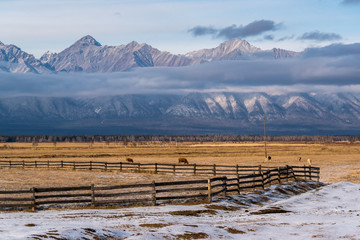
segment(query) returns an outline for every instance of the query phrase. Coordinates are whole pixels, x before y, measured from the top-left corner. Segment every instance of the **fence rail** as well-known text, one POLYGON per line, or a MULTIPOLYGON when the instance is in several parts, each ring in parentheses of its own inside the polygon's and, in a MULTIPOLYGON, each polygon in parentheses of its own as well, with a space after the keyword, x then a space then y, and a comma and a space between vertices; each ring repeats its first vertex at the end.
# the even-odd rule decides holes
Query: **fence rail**
POLYGON ((289 166, 272 168, 268 167, 257 166, 251 167, 248 166, 244 168, 257 170, 247 175, 236 175, 236 177, 217 177, 201 180, 173 181, 174 182, 156 182, 136 184, 105 186, 96 186, 93 184, 89 186, 65 187, 41 188, 35 187, 28 190, 0 190, 0 209, 9 210, 30 209, 37 210, 55 207, 88 206, 96 207, 101 206, 124 205, 142 204, 155 205, 163 203, 178 201, 195 201, 204 200, 211 202, 214 196, 233 194, 239 194, 245 191, 254 190, 258 188, 264 188, 274 183, 279 184, 290 179, 295 180, 319 180, 320 168, 309 166, 289 166))
MULTIPOLYGON (((91 161, 87 162, 81 161, 82 162, 72 161, 51 161, 47 160, 41 161, 24 161, 0 160, 0 167, 5 168, 49 168, 58 169, 60 168, 78 170, 93 170, 116 171, 134 172, 161 173, 173 173, 199 175, 211 175, 215 176, 220 175, 225 175, 227 176, 232 175, 236 176, 247 175, 259 171, 259 166, 220 165, 212 164, 214 165, 192 164, 175 164, 153 163, 147 163, 145 164, 141 163, 119 162, 109 162, 91 161)), ((305 166, 293 166, 295 173, 303 173, 305 175, 309 167, 311 168, 310 175, 313 173, 318 175, 319 168, 303 165, 305 166)), ((260 166, 262 172, 267 169, 271 169, 274 167, 260 166)))

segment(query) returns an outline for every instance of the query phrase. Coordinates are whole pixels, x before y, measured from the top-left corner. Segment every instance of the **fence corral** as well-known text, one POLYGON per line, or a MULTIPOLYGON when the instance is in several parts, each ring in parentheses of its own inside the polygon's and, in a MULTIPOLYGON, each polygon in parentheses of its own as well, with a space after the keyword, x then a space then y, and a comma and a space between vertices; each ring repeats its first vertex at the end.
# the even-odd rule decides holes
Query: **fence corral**
MULTIPOLYGON (((214 164, 213 165, 191 164, 174 164, 152 163, 142 164, 144 163, 118 162, 103 162, 91 161, 87 162, 81 161, 82 162, 72 161, 24 161, 0 160, 0 167, 19 168, 42 168, 82 170, 92 170, 115 171, 133 172, 156 173, 154 174, 163 173, 185 174, 198 175, 208 175, 219 176, 217 175, 235 176, 248 175, 255 172, 264 171, 264 172, 268 169, 273 169, 273 167, 261 166, 218 165, 214 164)), ((314 167, 303 165, 305 166, 293 166, 293 167, 297 173, 304 173, 304 174, 314 167)), ((311 174, 306 177, 311 177, 311 174)), ((313 170, 317 169, 316 166, 313 170)))
MULTIPOLYGON (((89 186, 48 188, 31 188, 30 190, 6 191, 0 191, 0 209, 6 210, 29 209, 44 209, 54 207, 89 206, 95 207, 100 206, 122 206, 138 204, 155 205, 169 202, 184 201, 206 201, 211 202, 215 196, 226 196, 230 194, 239 194, 242 192, 254 190, 259 188, 263 189, 268 186, 274 183, 278 184, 289 179, 296 180, 319 180, 320 168, 309 166, 289 166, 272 168, 259 166, 247 167, 243 168, 248 172, 253 171, 249 174, 240 174, 242 167, 236 166, 238 172, 237 176, 221 177, 208 178, 210 179, 167 182, 156 182, 127 185, 107 186, 97 186, 93 185, 89 186)), ((107 164, 108 168, 112 164, 107 164)), ((92 167, 96 167, 95 163, 92 167)))

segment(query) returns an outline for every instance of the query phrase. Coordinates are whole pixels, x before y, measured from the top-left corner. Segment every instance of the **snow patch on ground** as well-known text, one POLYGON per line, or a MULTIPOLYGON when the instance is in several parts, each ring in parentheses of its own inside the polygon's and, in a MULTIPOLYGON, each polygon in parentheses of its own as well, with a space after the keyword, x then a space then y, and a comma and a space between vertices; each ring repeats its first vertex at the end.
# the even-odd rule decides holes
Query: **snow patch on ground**
POLYGON ((190 239, 198 238, 221 239, 360 239, 360 185, 352 183, 337 183, 329 185, 313 182, 299 182, 274 186, 270 188, 252 193, 217 198, 213 203, 194 205, 168 205, 152 207, 141 207, 110 209, 57 210, 47 210, 36 212, 1 212, 0 217, 0 239, 54 239, 58 238, 73 239, 190 239))

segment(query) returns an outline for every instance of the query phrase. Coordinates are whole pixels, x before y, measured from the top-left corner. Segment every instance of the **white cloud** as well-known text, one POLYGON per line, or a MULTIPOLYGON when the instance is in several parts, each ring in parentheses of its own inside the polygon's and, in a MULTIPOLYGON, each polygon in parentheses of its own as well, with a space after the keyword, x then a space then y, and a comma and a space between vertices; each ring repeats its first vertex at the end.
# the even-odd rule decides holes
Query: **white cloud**
MULTIPOLYGON (((358 90, 360 85, 360 55, 343 55, 328 57, 323 57, 330 52, 328 48, 322 48, 323 56, 318 56, 318 52, 312 56, 310 49, 305 58, 277 61, 271 60, 215 62, 193 66, 172 68, 173 67, 139 68, 129 72, 108 73, 104 74, 64 73, 43 75, 29 74, 20 74, 0 73, 0 92, 1 96, 33 95, 38 96, 92 96, 111 95, 129 93, 182 93, 199 91, 210 92, 215 90, 222 91, 246 91, 251 89, 251 91, 264 90, 283 91, 297 89, 308 91, 315 89, 354 89, 358 90)), ((337 53, 341 52, 339 48, 335 48, 337 53)))

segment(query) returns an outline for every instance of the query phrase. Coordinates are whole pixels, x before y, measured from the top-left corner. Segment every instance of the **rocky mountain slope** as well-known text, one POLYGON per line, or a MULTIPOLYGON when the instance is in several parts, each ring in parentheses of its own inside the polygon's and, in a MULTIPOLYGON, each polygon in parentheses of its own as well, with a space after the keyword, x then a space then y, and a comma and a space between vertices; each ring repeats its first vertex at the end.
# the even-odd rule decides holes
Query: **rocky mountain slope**
POLYGON ((0 71, 19 73, 25 73, 74 72, 81 72, 96 73, 125 71, 135 67, 154 67, 158 66, 175 67, 193 65, 212 61, 235 60, 264 59, 274 59, 291 58, 299 56, 299 53, 294 52, 281 49, 274 49, 265 51, 253 46, 246 41, 238 39, 227 41, 212 49, 204 49, 188 53, 184 55, 175 55, 165 51, 161 51, 145 43, 140 44, 134 41, 125 45, 113 46, 103 46, 91 36, 87 35, 77 41, 72 45, 59 53, 54 53, 46 52, 40 59, 36 59, 33 55, 24 52, 19 48, 13 45, 6 45, 0 42, 0 71))
POLYGON ((222 133, 245 134, 262 134, 264 111, 266 114, 268 129, 271 134, 326 134, 347 133, 360 134, 360 94, 346 94, 318 94, 296 93, 270 96, 264 93, 193 93, 186 95, 127 95, 89 98, 62 98, 28 97, 0 98, 0 134, 7 134, 19 132, 23 134, 39 131, 45 134, 57 133, 64 134, 68 132, 87 134, 125 134, 175 134, 179 133, 196 134, 210 134, 222 133))
POLYGON ((0 71, 19 73, 49 73, 53 71, 51 66, 44 63, 34 57, 34 56, 23 51, 15 45, 6 45, 0 42, 0 71))
POLYGON ((63 51, 57 54, 52 54, 46 53, 40 59, 42 63, 51 65, 56 71, 77 72, 115 72, 127 70, 136 67, 170 66, 182 66, 190 64, 190 59, 180 55, 173 55, 169 53, 160 51, 146 44, 140 44, 134 41, 126 45, 114 46, 103 46, 90 36, 85 36, 63 51))
POLYGON ((298 57, 300 54, 296 52, 288 51, 287 50, 274 48, 274 49, 265 51, 252 45, 244 40, 238 39, 234 39, 220 44, 218 47, 211 49, 204 49, 187 53, 186 56, 192 59, 197 63, 201 63, 207 61, 237 60, 262 59, 278 59, 298 57))

